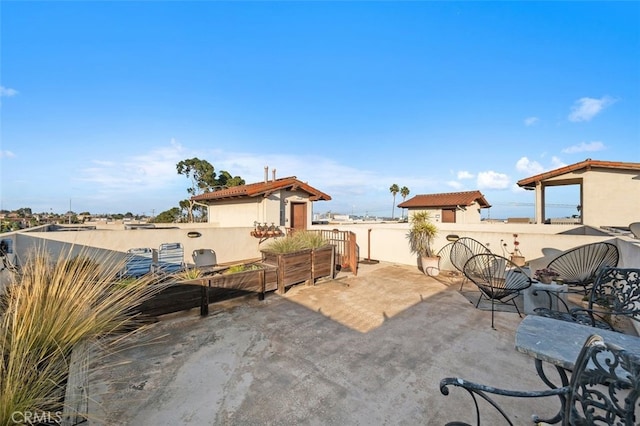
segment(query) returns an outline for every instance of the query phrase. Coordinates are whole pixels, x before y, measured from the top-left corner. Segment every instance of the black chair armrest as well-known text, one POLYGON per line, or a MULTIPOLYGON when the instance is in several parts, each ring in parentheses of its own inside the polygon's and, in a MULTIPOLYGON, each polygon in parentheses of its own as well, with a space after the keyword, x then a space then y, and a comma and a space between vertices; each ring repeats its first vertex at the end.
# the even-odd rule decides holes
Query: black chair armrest
MULTIPOLYGON (((502 389, 472 382, 456 377, 448 377, 440 380, 440 390, 443 395, 449 395, 449 386, 457 387, 465 389, 472 397, 475 407, 476 425, 481 425, 480 407, 477 396, 484 400, 490 405, 511 425, 514 425, 508 415, 489 394, 520 398, 537 398, 561 395, 566 395, 570 390, 569 386, 551 389, 536 391, 522 391, 502 389)), ((466 423, 457 422, 455 423, 448 423, 448 425, 461 424, 468 424, 466 423)))
POLYGON ((560 292, 536 288, 532 292, 533 296, 537 296, 539 292, 543 292, 548 296, 549 302, 548 309, 552 309, 555 300, 556 304, 561 312, 570 312, 570 308, 562 296, 563 293, 558 293, 560 292))

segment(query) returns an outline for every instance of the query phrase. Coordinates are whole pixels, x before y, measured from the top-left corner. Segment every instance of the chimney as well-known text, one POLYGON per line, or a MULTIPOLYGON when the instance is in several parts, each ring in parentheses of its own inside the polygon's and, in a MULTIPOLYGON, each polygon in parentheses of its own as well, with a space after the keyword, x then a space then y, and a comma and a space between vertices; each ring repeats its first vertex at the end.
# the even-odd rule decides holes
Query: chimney
POLYGON ((276 179, 276 171, 275 167, 272 171, 272 175, 273 179, 271 180, 275 181, 276 179))
POLYGON ((264 183, 267 183, 268 181, 268 171, 269 167, 267 166, 265 166, 264 169, 264 183))

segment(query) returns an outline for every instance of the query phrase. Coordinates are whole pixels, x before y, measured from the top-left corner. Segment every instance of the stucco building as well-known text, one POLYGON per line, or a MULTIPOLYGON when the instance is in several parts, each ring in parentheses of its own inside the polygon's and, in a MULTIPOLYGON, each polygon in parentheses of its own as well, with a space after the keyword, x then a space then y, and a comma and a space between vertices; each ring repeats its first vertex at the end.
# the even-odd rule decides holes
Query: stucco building
POLYGON ((430 211, 433 222, 450 223, 481 223, 481 208, 491 208, 481 191, 471 191, 446 193, 417 195, 410 199, 399 204, 398 207, 408 209, 409 215, 417 211, 430 211))
POLYGON ((517 182, 520 187, 535 191, 535 223, 545 223, 548 219, 545 213, 545 190, 549 187, 567 185, 578 185, 580 196, 580 219, 582 224, 594 227, 609 226, 627 227, 630 223, 640 221, 640 215, 640 163, 587 160, 523 179, 517 182))
POLYGON ((316 201, 331 200, 330 196, 293 176, 276 179, 274 171, 272 179, 268 179, 268 171, 265 167, 265 180, 261 182, 231 187, 198 195, 190 199, 208 207, 208 222, 223 227, 241 227, 252 226, 256 223, 271 225, 295 229, 306 229, 312 222, 312 216, 313 212, 312 203, 316 201))

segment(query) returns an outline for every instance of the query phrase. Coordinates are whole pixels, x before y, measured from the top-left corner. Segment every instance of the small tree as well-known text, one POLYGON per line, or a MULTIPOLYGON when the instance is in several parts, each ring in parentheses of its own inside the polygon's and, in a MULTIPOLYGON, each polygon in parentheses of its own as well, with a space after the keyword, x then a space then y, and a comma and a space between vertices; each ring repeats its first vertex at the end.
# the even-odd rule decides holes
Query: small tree
POLYGON ((181 161, 176 166, 178 174, 184 175, 191 180, 191 186, 187 190, 191 197, 188 199, 187 217, 189 222, 193 222, 193 208, 195 203, 190 198, 204 192, 208 192, 216 184, 214 168, 208 161, 195 157, 193 158, 181 161))
POLYGON ((162 212, 153 218, 152 223, 173 223, 178 222, 181 215, 179 207, 174 207, 169 210, 162 212))
POLYGON ((191 195, 186 201, 187 218, 188 222, 194 222, 193 210, 197 208, 195 202, 191 198, 200 194, 217 190, 227 187, 241 185, 246 183, 240 176, 232 176, 228 171, 221 171, 219 176, 217 177, 213 166, 207 161, 196 157, 181 161, 177 165, 177 173, 184 175, 191 179, 191 187, 187 188, 187 192, 191 195))
POLYGON ((394 183, 394 184, 391 185, 390 190, 393 196, 392 215, 392 220, 394 217, 395 207, 395 203, 396 195, 400 190, 400 189, 398 185, 394 183))
POLYGON ((427 211, 419 211, 410 216, 411 227, 408 236, 411 252, 423 257, 434 257, 434 252, 432 247, 433 241, 438 231, 436 225, 431 220, 430 213, 427 211))
MULTIPOLYGON (((404 186, 400 189, 400 193, 403 199, 403 203, 405 201, 407 196, 409 195, 410 191, 408 187, 404 186)), ((403 212, 403 216, 404 218, 404 214, 403 212)))

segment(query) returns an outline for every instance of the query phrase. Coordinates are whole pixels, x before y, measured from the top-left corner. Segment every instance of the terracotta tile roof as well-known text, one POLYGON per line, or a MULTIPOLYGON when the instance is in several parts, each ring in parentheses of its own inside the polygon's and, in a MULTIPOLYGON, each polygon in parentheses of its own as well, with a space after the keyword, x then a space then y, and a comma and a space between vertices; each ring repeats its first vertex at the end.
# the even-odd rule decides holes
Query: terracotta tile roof
POLYGON ((203 202, 232 199, 237 198, 249 198, 261 196, 268 196, 273 193, 280 190, 295 190, 307 192, 310 197, 310 201, 331 200, 330 196, 316 189, 305 183, 300 181, 294 176, 268 181, 236 186, 191 197, 191 200, 203 202))
POLYGON ((583 169, 589 170, 594 168, 605 169, 611 169, 634 170, 640 171, 640 163, 622 162, 603 161, 587 159, 587 160, 546 172, 527 178, 521 180, 517 182, 518 185, 527 189, 535 189, 536 182, 538 182, 575 171, 583 169))
POLYGON ((423 194, 414 196, 414 197, 399 204, 398 207, 403 208, 453 208, 457 206, 470 206, 473 202, 477 201, 481 208, 487 208, 491 207, 481 192, 476 190, 474 191, 447 193, 433 194, 423 194))

